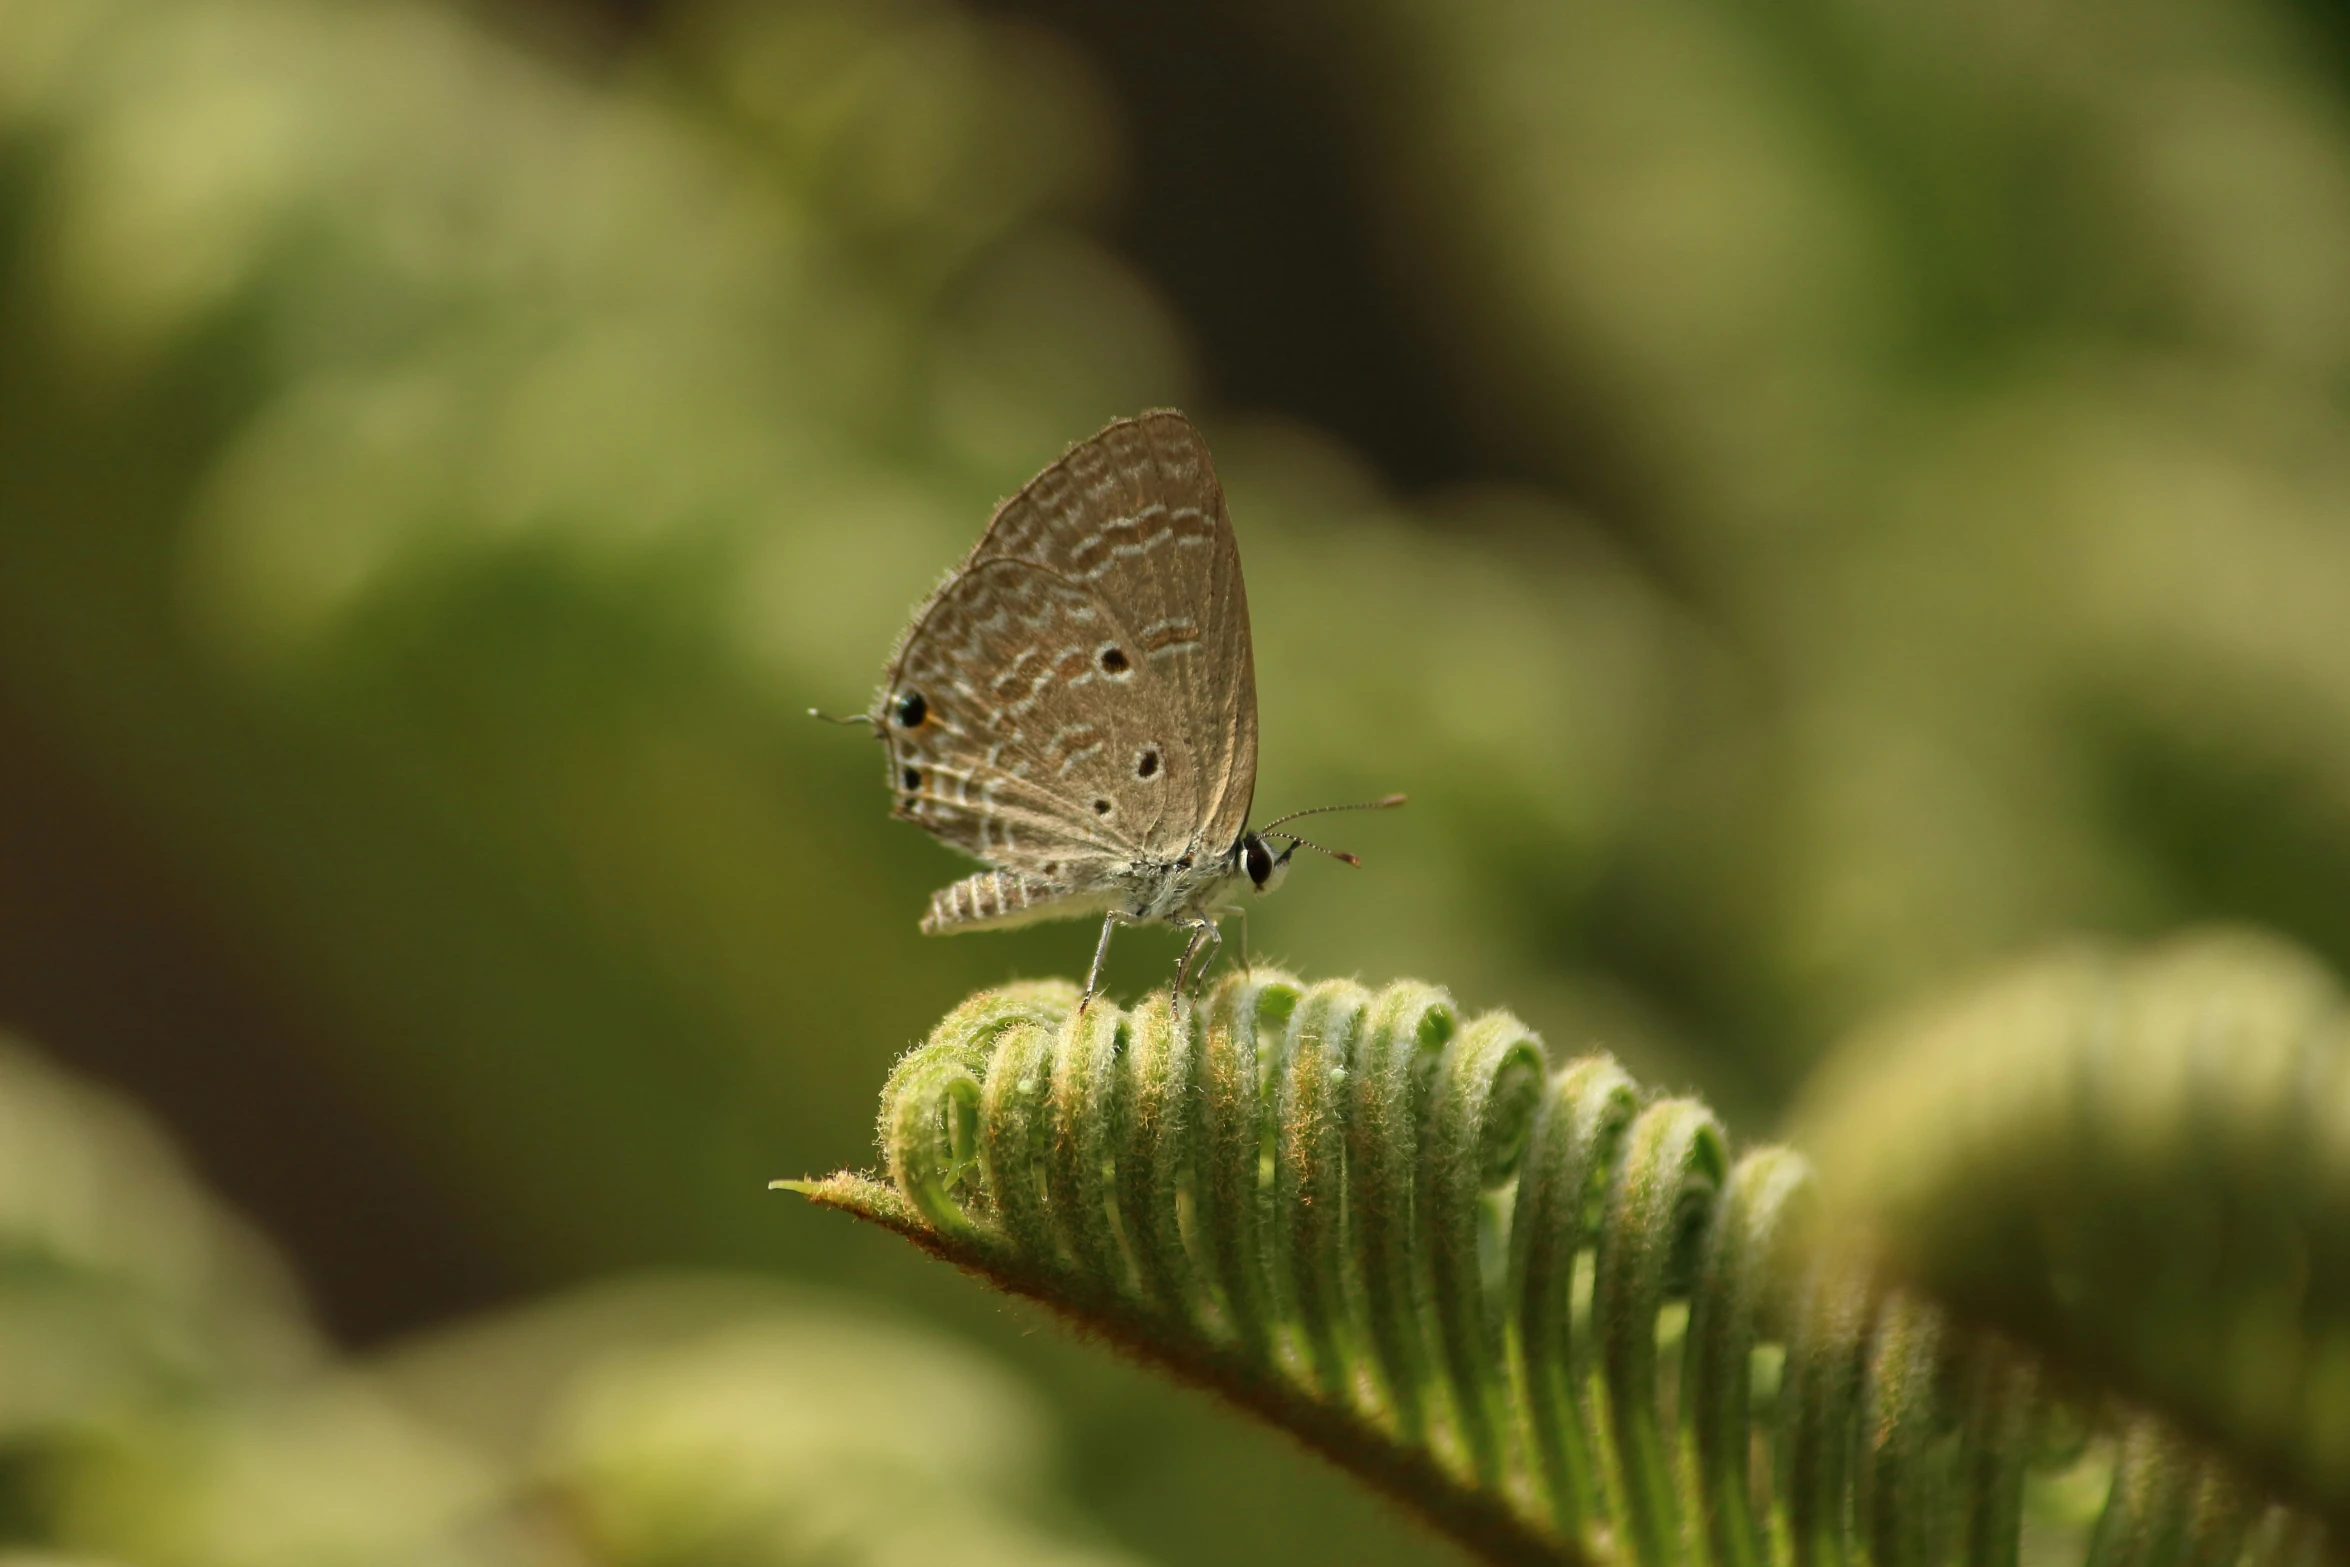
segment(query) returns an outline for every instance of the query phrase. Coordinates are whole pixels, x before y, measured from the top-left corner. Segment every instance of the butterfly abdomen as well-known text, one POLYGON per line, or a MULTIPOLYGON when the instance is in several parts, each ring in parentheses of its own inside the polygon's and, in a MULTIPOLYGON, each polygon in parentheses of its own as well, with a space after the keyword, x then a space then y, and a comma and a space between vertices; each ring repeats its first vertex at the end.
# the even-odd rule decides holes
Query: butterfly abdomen
POLYGON ((974 874, 935 892, 920 927, 925 934, 1004 927, 1036 920, 1065 917, 1102 904, 1102 899, 1083 897, 1068 887, 1007 871, 991 871, 974 874))

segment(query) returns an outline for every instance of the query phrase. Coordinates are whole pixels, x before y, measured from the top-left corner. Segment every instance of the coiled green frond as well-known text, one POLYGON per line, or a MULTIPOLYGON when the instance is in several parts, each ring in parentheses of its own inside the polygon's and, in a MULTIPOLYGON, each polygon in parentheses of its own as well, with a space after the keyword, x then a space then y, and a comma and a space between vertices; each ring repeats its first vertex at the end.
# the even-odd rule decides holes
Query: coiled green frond
POLYGON ((1734 1155, 1721 1125, 1701 1103, 1646 1095, 1604 1054, 1552 1066, 1539 1040, 1506 1013, 1464 1020, 1438 988, 1300 982, 1262 970, 1227 979, 1178 1013, 1162 994, 1128 1013, 1100 1001, 1081 1017, 1066 983, 1026 984, 973 997, 898 1065, 885 1093, 880 1132, 892 1185, 844 1175, 797 1189, 872 1219, 1283 1425, 1495 1561, 1919 1566, 2015 1563, 2033 1466, 2074 1464, 2073 1489, 2110 1477, 2089 1558, 2098 1566, 2298 1559, 2313 1541, 2149 1421, 2101 1425, 2064 1411, 2028 1358, 1806 1241, 1816 1203, 1810 1166, 1784 1147, 1734 1155))
POLYGON ((2335 978, 2307 955, 2271 938, 2232 933, 2187 937, 2136 955, 2081 945, 2035 960, 1859 1038, 1819 1080, 1804 1119, 1804 1144, 1820 1153, 1841 1209, 1877 1235, 1879 1254, 1937 1297, 2052 1349, 2065 1363, 2179 1417, 2339 1523, 2350 1518, 2350 1012, 2335 978))

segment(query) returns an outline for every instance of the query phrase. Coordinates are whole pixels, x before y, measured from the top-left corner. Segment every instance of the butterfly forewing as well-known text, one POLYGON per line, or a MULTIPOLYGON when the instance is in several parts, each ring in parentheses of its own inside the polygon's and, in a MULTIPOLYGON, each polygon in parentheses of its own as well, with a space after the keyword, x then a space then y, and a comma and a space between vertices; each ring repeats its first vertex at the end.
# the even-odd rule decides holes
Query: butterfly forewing
POLYGON ((917 616, 892 664, 882 712, 899 812, 981 859, 1075 887, 1098 885, 1135 860, 1173 859, 1196 846, 1221 853, 1240 837, 1253 791, 1257 736, 1252 657, 1244 586, 1225 504, 1203 441, 1181 413, 1159 412, 1115 424, 1072 450, 1001 507, 971 556, 917 616))
POLYGON ((1092 589, 1094 598, 1127 622, 1131 642, 1121 650, 1150 678, 1132 685, 1126 715, 1147 721, 1190 750, 1192 766, 1168 781, 1169 819, 1149 848, 1180 848, 1194 833, 1218 849, 1239 837, 1253 789, 1257 741, 1253 663, 1245 588, 1224 498, 1204 441, 1187 417, 1169 410, 1113 424, 1071 451, 1000 509, 972 559, 1013 558, 1029 561, 1092 589))

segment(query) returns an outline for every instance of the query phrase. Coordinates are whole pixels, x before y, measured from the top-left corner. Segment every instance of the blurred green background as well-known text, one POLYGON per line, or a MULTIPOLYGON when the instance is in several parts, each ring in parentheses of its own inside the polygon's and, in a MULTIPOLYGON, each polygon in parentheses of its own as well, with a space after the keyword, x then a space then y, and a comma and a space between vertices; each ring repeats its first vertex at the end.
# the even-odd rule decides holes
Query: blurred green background
MULTIPOLYGON (((148 1111, 187 1163, 27 1058, 24 1112, 122 1190, 58 1218, 57 1165, 7 1153, 0 1258, 23 1289, 130 1291, 173 1327, 169 1377, 110 1337, 111 1374, 43 1393, 63 1317, 0 1303, 0 1537, 132 1561, 271 1561, 269 1543, 191 1544, 229 1486, 294 1462, 407 1475, 452 1518, 540 1518, 496 1537, 528 1560, 804 1560, 686 1539, 708 1498, 544 1526, 531 1486, 609 1497, 607 1436, 723 1428, 795 1449, 712 1389, 773 1388, 757 1408, 856 1399, 792 1377, 864 1365, 876 1408, 895 1408, 893 1342, 1034 1425, 1037 1507, 1003 1557, 1162 1561, 1287 1560, 1423 1563, 1446 1555, 1276 1439, 1144 1378, 905 1251, 764 1190, 767 1179, 863 1164, 887 1064, 967 991, 1008 976, 1079 971, 1089 928, 926 941, 915 916, 963 863, 889 815, 871 741, 800 715, 862 708, 906 614, 1026 476, 1111 417, 1175 403, 1211 437, 1249 570, 1265 738, 1258 815, 1402 788, 1412 808, 1331 828, 1367 869, 1308 863, 1251 921, 1253 948, 1308 975, 1423 976, 1526 1017, 1563 1051, 1603 1040, 1646 1082, 1705 1093, 1743 1135, 1763 1135, 1817 1054, 1863 1016, 2055 933, 2252 919, 2350 963, 2350 11, 2318 1, 1517 0, 949 4, 949 0, 0 0, 0 1024, 148 1111), (573 1400, 537 1437, 489 1431, 505 1377, 573 1400), (213 1399, 290 1392, 226 1436, 213 1399), (656 1284, 611 1279, 676 1268, 770 1275, 656 1284)), ((1155 931, 1120 941, 1114 989, 1160 983, 1177 949, 1155 931)), ((354 1522, 381 1550, 282 1560, 419 1560, 436 1549, 354 1522)))

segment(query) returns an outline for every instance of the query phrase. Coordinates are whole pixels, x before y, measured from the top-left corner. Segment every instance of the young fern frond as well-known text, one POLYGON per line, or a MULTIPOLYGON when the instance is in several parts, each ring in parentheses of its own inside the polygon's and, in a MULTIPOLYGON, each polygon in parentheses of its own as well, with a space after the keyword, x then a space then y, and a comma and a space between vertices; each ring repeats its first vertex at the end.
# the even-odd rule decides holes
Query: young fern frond
MULTIPOLYGON (((2027 1357, 1806 1241, 1816 1197, 1809 1165, 1785 1147, 1733 1155, 1721 1124, 1696 1100, 1647 1096, 1604 1054, 1552 1067, 1538 1039, 1506 1013, 1463 1021, 1441 989, 1407 982, 1372 990, 1256 970, 1175 1011, 1163 994, 1127 1013, 1098 1000, 1082 1017, 1067 983, 1017 985, 968 1000, 894 1070, 880 1121, 891 1185, 845 1174, 794 1188, 875 1221, 1282 1425, 1494 1561, 1761 1564, 2016 1562, 2028 1468, 2052 1456, 2052 1430, 2077 1429, 2027 1357)), ((2116 1425, 2110 1491, 2090 1554, 2096 1567, 2311 1558, 2317 1536, 2280 1512, 2255 1510, 2223 1468, 2140 1417, 2116 1425)))
POLYGON ((2278 939, 2242 931, 2196 932, 2136 953, 2080 942, 2032 958, 1860 1036, 1814 1079, 1799 1127, 1834 1193, 1838 1228, 1867 1231, 1884 1266, 1974 1320, 1995 1323, 2102 1385, 2165 1412, 2340 1526, 2350 1521, 2350 1004, 2325 966, 2278 939))

